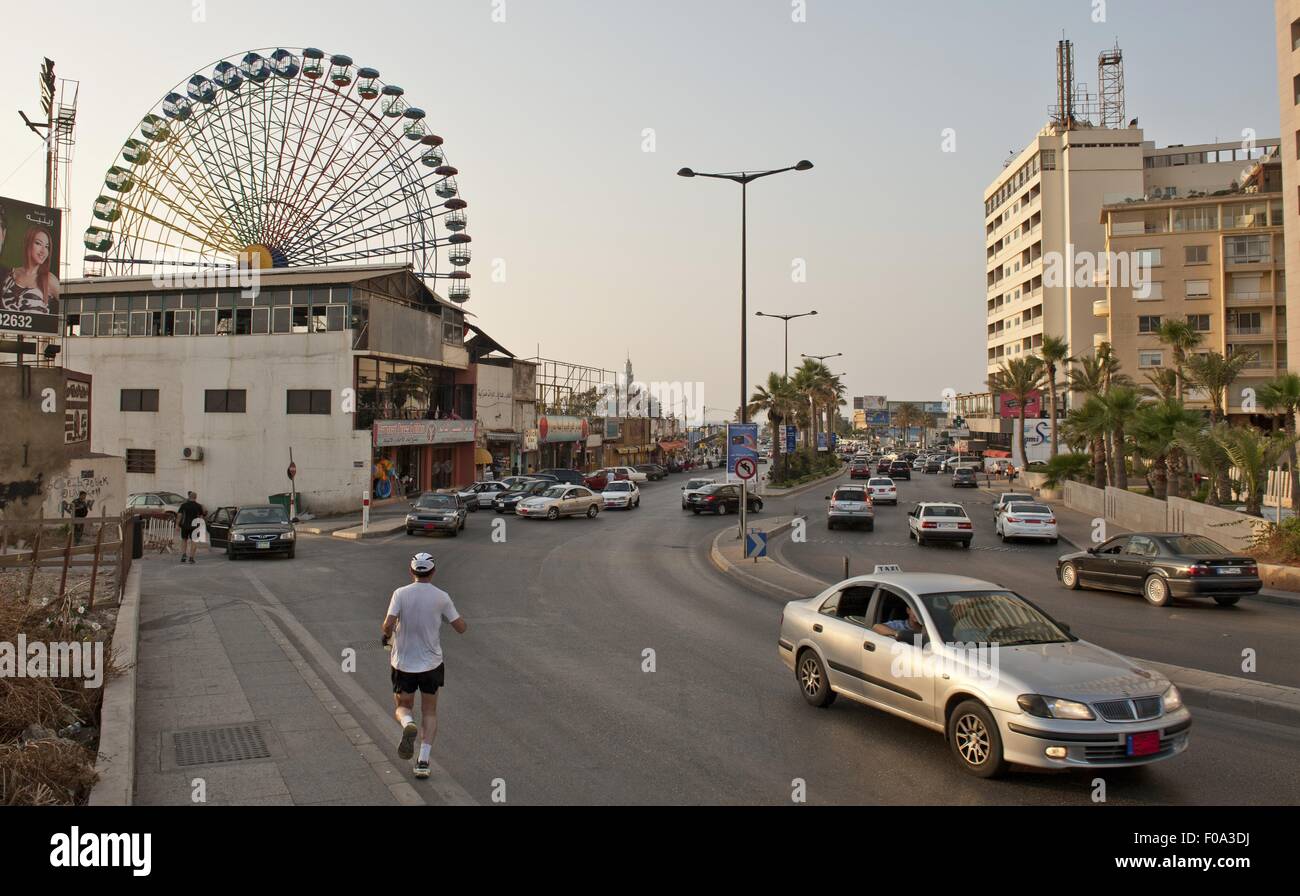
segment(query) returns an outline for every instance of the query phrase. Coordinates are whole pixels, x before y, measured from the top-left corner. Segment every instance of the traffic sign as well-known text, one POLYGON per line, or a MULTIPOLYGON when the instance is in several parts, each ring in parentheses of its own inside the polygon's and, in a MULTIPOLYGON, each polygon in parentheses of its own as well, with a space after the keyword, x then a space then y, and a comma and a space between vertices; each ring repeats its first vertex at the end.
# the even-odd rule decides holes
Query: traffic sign
POLYGON ((743 457, 736 460, 735 469, 735 475, 742 480, 748 480, 754 477, 757 471, 757 465, 753 459, 747 457, 743 457))
POLYGON ((291 461, 291 462, 287 469, 287 475, 289 479, 293 480, 296 476, 297 468, 295 463, 291 461))
POLYGON ((754 559, 767 557, 767 532, 754 529, 749 529, 746 534, 745 551, 745 559, 755 558, 754 559))

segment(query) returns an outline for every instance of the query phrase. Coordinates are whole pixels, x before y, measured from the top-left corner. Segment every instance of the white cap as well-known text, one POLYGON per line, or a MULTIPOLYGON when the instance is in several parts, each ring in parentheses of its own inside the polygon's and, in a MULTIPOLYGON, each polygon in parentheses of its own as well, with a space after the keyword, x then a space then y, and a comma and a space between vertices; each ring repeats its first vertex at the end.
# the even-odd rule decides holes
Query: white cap
POLYGON ((435 570, 436 566, 435 560, 430 554, 421 552, 411 557, 410 566, 411 571, 422 576, 431 573, 435 570))

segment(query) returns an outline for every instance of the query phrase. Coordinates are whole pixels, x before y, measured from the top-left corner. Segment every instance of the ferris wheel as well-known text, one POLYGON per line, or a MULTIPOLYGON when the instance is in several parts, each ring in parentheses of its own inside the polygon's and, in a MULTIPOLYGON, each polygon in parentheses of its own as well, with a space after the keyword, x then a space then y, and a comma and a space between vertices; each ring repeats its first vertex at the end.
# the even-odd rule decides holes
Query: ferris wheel
POLYGON ((107 172, 84 239, 87 275, 121 275, 245 264, 263 268, 337 264, 408 263, 419 277, 449 279, 447 298, 461 303, 469 299, 470 238, 455 168, 447 162, 442 138, 430 131, 424 110, 409 103, 401 86, 383 83, 376 68, 356 66, 348 55, 274 47, 225 58, 174 87, 146 114, 107 172), (450 265, 438 270, 441 249, 450 265))

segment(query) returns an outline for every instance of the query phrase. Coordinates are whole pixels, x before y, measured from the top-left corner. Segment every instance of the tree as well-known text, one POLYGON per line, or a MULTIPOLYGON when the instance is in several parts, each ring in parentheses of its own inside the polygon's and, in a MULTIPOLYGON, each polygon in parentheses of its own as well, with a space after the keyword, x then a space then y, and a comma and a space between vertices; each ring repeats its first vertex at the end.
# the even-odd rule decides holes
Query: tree
POLYGON ((1260 517, 1269 472, 1287 451, 1294 448, 1295 440, 1289 433, 1264 434, 1251 425, 1220 425, 1213 428, 1212 435, 1240 477, 1239 483, 1246 495, 1246 513, 1260 517))
POLYGON ((906 443, 908 430, 912 427, 924 423, 924 418, 919 408, 914 404, 906 402, 900 404, 893 414, 893 424, 902 431, 904 444, 906 443))
POLYGON ((1092 459, 1089 454, 1068 452, 1054 455, 1046 464, 1046 474, 1045 485, 1049 488, 1060 488, 1067 480, 1076 480, 1086 475, 1092 463, 1092 459))
POLYGON ((1163 321, 1157 334, 1158 339, 1164 344, 1171 346, 1173 354, 1176 396, 1182 401, 1185 391, 1185 365, 1188 352, 1201 344, 1203 336, 1198 332, 1185 320, 1171 318, 1163 321))
POLYGON ((996 393, 1009 393, 1018 404, 1018 418, 1019 422, 1018 441, 1022 465, 1027 463, 1025 428, 1025 406, 1042 384, 1044 372, 1042 360, 1034 355, 1004 360, 988 381, 989 388, 996 393))
POLYGON ((1225 393, 1252 359, 1252 354, 1240 351, 1233 351, 1226 357, 1214 350, 1189 356, 1186 361, 1187 377, 1193 384, 1209 393, 1211 401, 1211 423, 1218 422, 1226 418, 1225 393))
POLYGON ((789 417, 799 399, 788 380, 783 376, 773 372, 768 375, 767 384, 756 386, 747 408, 749 419, 761 413, 765 413, 770 426, 775 466, 780 470, 783 478, 786 472, 783 456, 784 445, 780 438, 779 428, 789 417))
POLYGON ((1176 497, 1183 496, 1181 479, 1175 465, 1182 458, 1175 441, 1181 427, 1195 428, 1201 421, 1200 415, 1186 409, 1178 399, 1171 397, 1141 405, 1134 418, 1132 432, 1138 450, 1143 456, 1152 459, 1154 497, 1164 500, 1171 494, 1176 497))
POLYGON ((1161 401, 1172 400, 1182 400, 1179 391, 1179 380, 1177 370, 1161 367, 1148 371, 1146 375, 1147 385, 1141 387, 1142 392, 1161 401))
POLYGON ((1112 441, 1113 475, 1115 486, 1123 491, 1128 489, 1126 456, 1127 452, 1125 430, 1136 414, 1139 406, 1139 393, 1134 387, 1126 385, 1113 386, 1101 399, 1104 409, 1104 419, 1112 441))
POLYGON ((1259 390, 1258 395, 1261 405, 1281 416, 1284 430, 1292 440, 1287 451, 1287 458, 1290 474, 1291 509, 1300 513, 1300 471, 1297 467, 1297 456, 1295 444, 1296 428, 1296 416, 1300 409, 1300 374, 1288 372, 1267 383, 1259 390))
POLYGON ((1199 424, 1177 427, 1175 441, 1189 459, 1194 461, 1202 469, 1208 471, 1209 490, 1205 502, 1215 507, 1228 497, 1226 487, 1221 491, 1218 477, 1214 475, 1216 471, 1223 471, 1226 483, 1226 472, 1229 462, 1221 442, 1217 437, 1217 431, 1227 424, 1212 424, 1207 426, 1199 424))
POLYGON ((1051 446, 1050 453, 1053 458, 1058 454, 1059 447, 1058 432, 1058 372, 1069 364, 1072 359, 1069 355, 1068 343, 1063 338, 1052 336, 1044 336, 1039 352, 1045 368, 1045 378, 1048 389, 1049 411, 1051 418, 1051 446))
POLYGON ((1106 445, 1107 435, 1107 410, 1100 396, 1093 395, 1086 398, 1083 404, 1068 413, 1065 421, 1064 432, 1068 441, 1089 445, 1093 468, 1093 486, 1097 488, 1105 488, 1107 481, 1108 458, 1106 445))

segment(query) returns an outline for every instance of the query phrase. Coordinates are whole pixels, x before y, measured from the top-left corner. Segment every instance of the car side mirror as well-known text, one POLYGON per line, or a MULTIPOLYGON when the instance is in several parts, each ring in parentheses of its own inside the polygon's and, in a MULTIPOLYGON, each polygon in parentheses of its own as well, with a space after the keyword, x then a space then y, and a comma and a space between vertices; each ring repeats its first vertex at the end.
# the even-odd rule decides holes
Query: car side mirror
POLYGON ((1067 623, 1062 622, 1058 622, 1059 627, 1068 635, 1072 635, 1071 626, 1067 623))
POLYGON ((1087 553, 1091 555, 1095 555, 1098 553, 1098 549, 1095 547, 1091 547, 1087 549, 1087 553))

